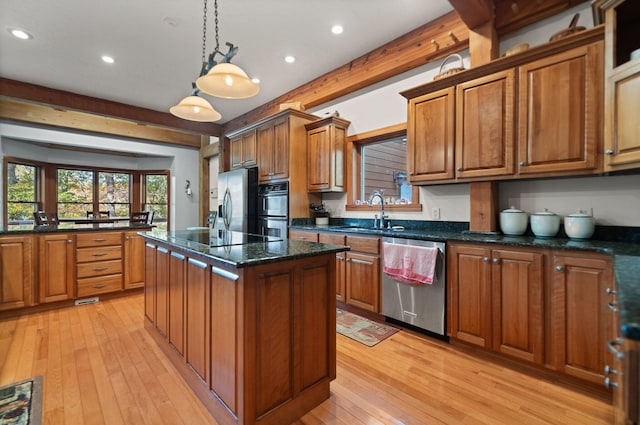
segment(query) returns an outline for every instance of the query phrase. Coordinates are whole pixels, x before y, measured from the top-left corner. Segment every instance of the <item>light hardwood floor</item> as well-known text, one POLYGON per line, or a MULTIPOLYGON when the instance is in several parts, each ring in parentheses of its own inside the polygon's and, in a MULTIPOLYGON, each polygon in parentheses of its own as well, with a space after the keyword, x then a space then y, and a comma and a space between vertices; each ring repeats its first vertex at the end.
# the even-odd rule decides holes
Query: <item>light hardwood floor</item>
MULTIPOLYGON (((143 323, 143 295, 134 295, 89 305, 37 313, 0 321, 0 386, 36 375, 44 376, 43 424, 71 424, 212 424, 216 422, 189 389, 146 332, 143 323)), ((298 420, 296 425, 335 424, 606 424, 613 422, 612 407, 604 401, 542 379, 538 379, 502 366, 496 362, 478 359, 450 345, 403 330, 371 349, 340 335, 337 336, 337 379, 331 383, 331 398, 298 420)))

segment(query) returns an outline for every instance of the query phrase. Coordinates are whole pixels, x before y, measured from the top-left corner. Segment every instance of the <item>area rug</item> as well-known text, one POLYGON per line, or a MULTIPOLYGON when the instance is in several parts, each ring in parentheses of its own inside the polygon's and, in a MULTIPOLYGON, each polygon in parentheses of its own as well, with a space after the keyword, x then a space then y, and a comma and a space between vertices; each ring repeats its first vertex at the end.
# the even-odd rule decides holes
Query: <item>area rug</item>
POLYGON ((375 322, 360 316, 340 309, 336 309, 336 328, 337 332, 343 335, 370 347, 374 346, 395 333, 399 331, 399 329, 383 324, 375 322))
POLYGON ((37 376, 23 381, 0 387, 0 425, 41 425, 42 391, 42 376, 37 376))

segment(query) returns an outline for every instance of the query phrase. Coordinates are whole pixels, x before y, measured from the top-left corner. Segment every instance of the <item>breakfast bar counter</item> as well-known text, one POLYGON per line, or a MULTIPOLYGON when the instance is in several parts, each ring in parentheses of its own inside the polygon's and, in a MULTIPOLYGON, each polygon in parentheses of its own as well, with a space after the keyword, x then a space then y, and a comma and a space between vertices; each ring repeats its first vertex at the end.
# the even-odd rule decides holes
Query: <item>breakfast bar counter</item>
POLYGON ((208 243, 209 230, 165 232, 154 231, 141 233, 145 240, 145 304, 146 328, 218 422, 222 424, 289 424, 329 397, 329 384, 336 374, 335 297, 336 252, 349 250, 344 246, 263 239, 244 238, 241 234, 229 235, 225 243, 208 243))

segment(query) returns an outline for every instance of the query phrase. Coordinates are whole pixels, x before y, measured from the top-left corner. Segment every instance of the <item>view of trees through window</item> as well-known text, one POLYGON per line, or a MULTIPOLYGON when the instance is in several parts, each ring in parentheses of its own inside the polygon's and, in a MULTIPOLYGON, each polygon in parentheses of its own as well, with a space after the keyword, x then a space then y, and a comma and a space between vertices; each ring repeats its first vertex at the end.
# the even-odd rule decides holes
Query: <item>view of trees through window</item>
POLYGON ((126 173, 100 172, 98 175, 99 211, 108 211, 110 217, 130 217, 130 191, 131 175, 126 173))
POLYGON ((8 162, 7 167, 7 212, 9 224, 33 223, 33 213, 38 209, 37 204, 37 167, 29 165, 8 162))
POLYGON ((165 174, 147 174, 145 177, 145 191, 144 204, 145 210, 149 210, 154 211, 154 215, 153 222, 159 230, 167 230, 168 208, 168 199, 169 195, 168 188, 168 180, 169 176, 165 174))
POLYGON ((93 211, 93 190, 94 186, 93 177, 93 172, 91 171, 68 169, 58 169, 57 176, 57 211, 59 218, 77 218, 86 217, 86 211, 93 211))

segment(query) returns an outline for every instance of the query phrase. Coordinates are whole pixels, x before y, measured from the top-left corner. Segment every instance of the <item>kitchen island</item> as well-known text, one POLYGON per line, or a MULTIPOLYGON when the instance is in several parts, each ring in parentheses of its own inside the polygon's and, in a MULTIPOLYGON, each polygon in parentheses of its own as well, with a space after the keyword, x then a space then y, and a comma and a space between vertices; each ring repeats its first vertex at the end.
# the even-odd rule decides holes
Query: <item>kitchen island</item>
POLYGON ((329 384, 336 374, 335 319, 335 254, 349 249, 343 246, 282 240, 252 240, 233 232, 224 237, 210 239, 209 229, 171 232, 154 231, 141 233, 145 240, 145 312, 147 329, 173 364, 220 424, 283 424, 292 422, 329 397, 329 384))

